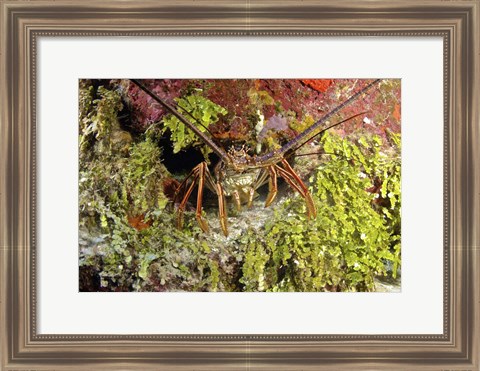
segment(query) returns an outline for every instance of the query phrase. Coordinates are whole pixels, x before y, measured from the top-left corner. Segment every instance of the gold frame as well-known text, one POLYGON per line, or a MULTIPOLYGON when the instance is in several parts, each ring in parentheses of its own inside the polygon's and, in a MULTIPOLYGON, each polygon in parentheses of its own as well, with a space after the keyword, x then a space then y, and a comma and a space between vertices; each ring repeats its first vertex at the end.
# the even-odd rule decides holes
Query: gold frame
POLYGON ((330 0, 230 1, 198 0, 160 1, 26 0, 0 0, 1 49, 0 82, 0 200, 2 207, 0 211, 0 370, 37 369, 90 369, 113 370, 122 369, 215 370, 235 369, 316 370, 386 369, 399 370, 478 370, 480 366, 480 235, 478 231, 480 223, 479 97, 480 75, 480 0, 449 1, 437 0, 364 0, 335 2, 330 0), (444 41, 444 175, 444 272, 444 333, 440 335, 134 335, 42 335, 36 333, 35 228, 35 183, 36 68, 35 63, 37 37, 45 36, 146 35, 211 35, 255 37, 261 35, 310 36, 441 36, 444 41))

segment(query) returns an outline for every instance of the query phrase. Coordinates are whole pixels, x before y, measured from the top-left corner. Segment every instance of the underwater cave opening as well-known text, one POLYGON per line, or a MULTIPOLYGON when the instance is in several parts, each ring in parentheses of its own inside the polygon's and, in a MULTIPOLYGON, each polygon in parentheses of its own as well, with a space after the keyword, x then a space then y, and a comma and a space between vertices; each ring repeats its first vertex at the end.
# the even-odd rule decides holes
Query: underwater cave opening
MULTIPOLYGON (((197 149, 192 147, 185 149, 178 153, 173 153, 173 145, 169 138, 162 137, 159 141, 158 145, 162 150, 162 162, 169 172, 175 176, 178 175, 187 175, 193 168, 204 160, 203 154, 197 149)), ((211 158, 212 163, 216 163, 217 160, 212 157, 211 158)))

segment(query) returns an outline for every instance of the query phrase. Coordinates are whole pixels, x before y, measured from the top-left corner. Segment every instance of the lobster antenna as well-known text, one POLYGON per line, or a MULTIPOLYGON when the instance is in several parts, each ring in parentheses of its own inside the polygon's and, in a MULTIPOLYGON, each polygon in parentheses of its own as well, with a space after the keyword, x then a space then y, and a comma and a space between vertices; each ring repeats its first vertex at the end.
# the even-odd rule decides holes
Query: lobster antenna
MULTIPOLYGON (((182 122, 200 138, 223 160, 228 160, 229 158, 226 152, 220 147, 210 138, 207 136, 181 114, 166 102, 148 89, 141 83, 135 79, 129 79, 131 81, 152 98, 159 103, 169 112, 182 122)), ((192 117, 192 116, 189 112, 182 108, 185 111, 192 117)))
POLYGON ((335 156, 346 159, 348 160, 349 158, 348 157, 343 155, 343 154, 338 153, 326 152, 309 152, 311 153, 296 154, 295 157, 308 156, 315 155, 322 156, 326 155, 331 156, 335 156))
MULTIPOLYGON (((178 105, 176 107, 180 109, 185 113, 191 118, 198 124, 207 130, 213 138, 213 135, 208 128, 204 125, 197 119, 193 116, 191 112, 184 108, 178 105)), ((132 81, 136 83, 139 81, 131 79, 129 80, 132 81)), ((143 90, 147 89, 148 88, 144 87, 145 89, 141 89, 143 90)), ((139 87, 141 86, 137 84, 139 87)), ((162 102, 156 101, 160 103, 162 102)), ((160 99, 158 96, 157 97, 160 99)), ((151 94, 150 96, 152 96, 151 94)))
POLYGON ((328 152, 310 152, 308 153, 295 154, 297 155, 295 157, 307 156, 316 155, 333 155, 341 157, 341 155, 336 153, 328 152))
MULTIPOLYGON (((286 153, 294 150, 298 148, 298 144, 299 142, 303 143, 300 146, 307 142, 317 135, 320 134, 317 131, 320 126, 325 123, 328 119, 348 105, 352 103, 359 96, 364 93, 374 85, 381 81, 381 79, 377 79, 367 85, 349 98, 345 101, 337 106, 325 115, 302 133, 296 138, 287 143, 278 150, 270 152, 264 155, 256 157, 259 163, 267 162, 275 157, 281 156, 286 153)), ((330 127, 322 130, 320 133, 338 124, 338 125, 342 123, 337 123, 330 127)))
MULTIPOLYGON (((180 109, 185 113, 191 118, 198 124, 207 130, 213 138, 213 135, 208 128, 204 125, 197 119, 193 116, 191 112, 184 108, 178 105, 176 107, 180 109)), ((129 80, 135 83, 140 87, 141 87, 137 80, 131 79, 129 80)), ((142 89, 142 90, 146 91, 148 90, 144 85, 142 89)), ((149 89, 149 93, 152 93, 152 94, 148 94, 153 97, 153 94, 150 90, 149 89)), ((161 103, 161 102, 157 100, 157 102, 161 103)), ((156 97, 159 99, 160 99, 158 96, 156 97)))
POLYGON ((357 117, 365 114, 369 111, 365 111, 360 113, 359 113, 345 119, 341 121, 331 125, 323 129, 313 136, 299 145, 295 148, 290 150, 292 154, 297 150, 306 144, 311 140, 316 137, 328 130, 335 127, 340 125, 357 117))
POLYGON ((212 141, 214 136, 211 131, 196 118, 193 116, 191 112, 184 108, 178 105, 177 108, 179 108, 191 118, 198 124, 204 128, 212 137, 212 141))

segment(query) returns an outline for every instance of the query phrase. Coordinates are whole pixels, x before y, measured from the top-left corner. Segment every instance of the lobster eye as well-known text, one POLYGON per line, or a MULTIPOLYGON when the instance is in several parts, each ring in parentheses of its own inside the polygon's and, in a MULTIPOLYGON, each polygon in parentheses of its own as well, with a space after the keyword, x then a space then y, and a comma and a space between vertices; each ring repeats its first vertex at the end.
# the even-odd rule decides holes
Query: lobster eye
POLYGON ((240 144, 242 145, 233 145, 230 150, 230 154, 236 158, 243 158, 251 156, 253 153, 250 147, 251 146, 249 146, 245 144, 240 144))

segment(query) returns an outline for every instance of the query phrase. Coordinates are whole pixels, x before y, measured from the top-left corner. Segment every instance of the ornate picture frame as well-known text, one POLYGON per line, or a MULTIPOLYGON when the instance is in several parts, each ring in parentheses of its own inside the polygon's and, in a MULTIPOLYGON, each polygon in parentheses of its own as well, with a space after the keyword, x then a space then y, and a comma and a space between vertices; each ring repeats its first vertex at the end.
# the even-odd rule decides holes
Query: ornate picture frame
POLYGON ((349 1, 338 3, 327 1, 223 1, 141 1, 14 1, 2 0, 0 9, 2 22, 0 86, 1 124, 0 198, 1 202, 0 235, 2 248, 0 255, 0 363, 2 370, 33 369, 194 369, 198 370, 227 369, 316 369, 368 369, 475 370, 479 368, 480 298, 479 214, 480 194, 478 135, 479 125, 480 42, 479 37, 480 4, 477 0, 455 1, 349 1), (444 334, 420 335, 228 335, 47 335, 37 333, 36 228, 36 72, 35 56, 38 39, 43 36, 174 36, 233 36, 246 37, 267 36, 375 36, 442 37, 444 47, 444 284, 444 334))

